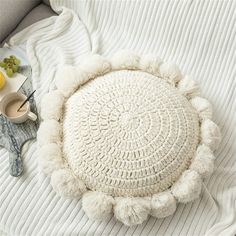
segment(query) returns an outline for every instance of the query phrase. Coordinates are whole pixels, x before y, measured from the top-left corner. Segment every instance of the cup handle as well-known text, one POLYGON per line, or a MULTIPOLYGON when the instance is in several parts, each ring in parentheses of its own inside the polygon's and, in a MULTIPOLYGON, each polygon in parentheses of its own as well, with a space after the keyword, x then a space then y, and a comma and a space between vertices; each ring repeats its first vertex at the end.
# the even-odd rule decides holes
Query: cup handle
POLYGON ((36 114, 32 113, 34 112, 29 112, 27 115, 27 116, 30 120, 35 121, 37 120, 37 118, 36 114))

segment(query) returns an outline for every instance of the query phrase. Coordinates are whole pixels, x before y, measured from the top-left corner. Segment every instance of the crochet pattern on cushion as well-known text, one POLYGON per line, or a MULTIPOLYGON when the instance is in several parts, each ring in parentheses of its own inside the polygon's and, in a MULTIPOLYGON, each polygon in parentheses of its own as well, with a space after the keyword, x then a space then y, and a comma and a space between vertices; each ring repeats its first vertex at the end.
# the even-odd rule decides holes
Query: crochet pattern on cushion
POLYGON ((51 183, 55 191, 63 197, 74 198, 82 198, 83 209, 91 219, 100 220, 107 218, 113 212, 116 218, 128 226, 140 224, 150 215, 159 218, 166 217, 174 213, 177 202, 187 203, 198 198, 201 192, 202 179, 208 177, 214 170, 214 158, 213 151, 218 145, 220 141, 220 132, 218 127, 212 120, 212 108, 209 102, 200 96, 199 88, 196 82, 187 76, 183 76, 176 65, 162 63, 160 59, 149 55, 139 56, 127 51, 120 51, 109 60, 98 55, 90 55, 78 67, 66 66, 57 73, 56 80, 57 89, 48 93, 42 100, 42 114, 43 121, 38 132, 39 156, 39 162, 42 169, 45 173, 51 176, 51 183), (48 100, 51 104, 48 109, 48 100))
POLYGON ((165 190, 172 185, 190 164, 198 143, 199 127, 197 114, 186 98, 182 96, 165 81, 143 72, 123 70, 107 74, 89 82, 82 87, 69 98, 65 105, 63 128, 63 144, 65 157, 74 174, 84 182, 88 188, 104 192, 113 196, 147 196, 165 190))

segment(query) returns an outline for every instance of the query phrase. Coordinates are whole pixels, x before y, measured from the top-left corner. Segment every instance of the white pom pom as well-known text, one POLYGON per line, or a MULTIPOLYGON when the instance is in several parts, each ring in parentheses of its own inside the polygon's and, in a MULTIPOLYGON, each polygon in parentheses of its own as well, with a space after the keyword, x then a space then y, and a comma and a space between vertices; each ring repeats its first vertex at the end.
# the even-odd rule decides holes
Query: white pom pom
POLYGON ((52 144, 47 144, 43 146, 39 149, 39 155, 38 159, 39 165, 45 174, 50 174, 54 171, 63 168, 63 161, 62 156, 61 149, 58 144, 50 143, 52 144))
POLYGON ((61 127, 59 123, 55 120, 45 120, 47 121, 43 121, 40 126, 37 135, 37 139, 39 146, 45 145, 51 143, 60 143, 61 139, 61 127))
POLYGON ((151 205, 151 215, 158 218, 163 218, 173 214, 175 212, 176 208, 176 201, 172 194, 168 191, 166 191, 154 195, 152 196, 151 205))
POLYGON ((177 65, 168 63, 163 63, 160 67, 160 72, 161 76, 168 80, 169 81, 175 83, 180 81, 182 77, 181 73, 177 65))
POLYGON ((150 201, 140 198, 133 198, 129 197, 125 198, 119 197, 120 198, 116 198, 116 203, 114 207, 114 211, 115 217, 119 220, 124 224, 128 226, 131 226, 140 224, 147 219, 148 216, 150 211, 150 201))
POLYGON ((211 152, 210 148, 204 145, 200 145, 197 149, 195 158, 190 166, 190 169, 194 170, 200 174, 203 178, 207 178, 213 172, 214 168, 214 160, 215 158, 212 151, 211 152))
POLYGON ((160 74, 159 70, 161 62, 161 59, 151 54, 146 54, 148 55, 145 55, 140 58, 140 62, 139 67, 142 71, 145 71, 154 75, 159 76, 160 74))
POLYGON ((205 99, 201 97, 197 97, 197 96, 193 98, 190 101, 193 107, 198 111, 200 119, 202 120, 207 119, 212 119, 212 107, 208 100, 205 99))
POLYGON ((190 170, 185 170, 182 175, 172 187, 172 192, 174 196, 178 201, 182 203, 186 203, 194 200, 198 198, 201 192, 202 181, 200 176, 196 171, 190 170))
POLYGON ((56 86, 61 93, 66 97, 69 97, 78 87, 78 80, 77 82, 75 67, 67 65, 59 69, 56 74, 55 81, 56 86))
POLYGON ((208 119, 206 120, 204 120, 201 125, 201 133, 202 143, 203 143, 211 148, 211 150, 213 150, 217 149, 221 140, 221 133, 219 127, 212 121, 208 119))
POLYGON ((103 57, 97 54, 90 54, 92 55, 87 55, 83 60, 80 66, 78 67, 82 70, 85 71, 89 79, 95 78, 97 76, 102 75, 110 71, 111 69, 111 65, 109 61, 108 61, 103 57))
POLYGON ((51 176, 51 184, 53 188, 59 195, 64 197, 67 198, 77 198, 81 197, 82 194, 87 191, 85 184, 80 180, 74 177, 71 172, 67 169, 61 169, 53 172, 51 176))
POLYGON ((77 88, 80 88, 78 87, 86 83, 90 80, 91 77, 88 76, 90 76, 89 73, 84 70, 81 66, 82 65, 78 66, 75 69, 76 78, 77 88))
POLYGON ((101 192, 88 192, 83 195, 82 202, 83 209, 89 218, 93 220, 103 220, 110 216, 110 215, 112 212, 113 205, 115 201, 114 200, 112 197, 105 194, 101 192))
POLYGON ((118 52, 112 57, 111 61, 112 67, 114 70, 125 69, 138 69, 139 65, 139 59, 140 59, 138 55, 136 55, 132 52, 124 50, 118 52))
POLYGON ((45 96, 44 94, 44 96, 41 103, 41 115, 44 120, 48 119, 52 119, 59 120, 61 116, 64 99, 63 95, 58 90, 47 93, 45 96))
POLYGON ((194 80, 190 78, 188 77, 190 76, 185 76, 180 82, 179 80, 178 87, 179 91, 185 96, 189 97, 193 97, 198 95, 200 94, 200 90, 197 82, 194 80))

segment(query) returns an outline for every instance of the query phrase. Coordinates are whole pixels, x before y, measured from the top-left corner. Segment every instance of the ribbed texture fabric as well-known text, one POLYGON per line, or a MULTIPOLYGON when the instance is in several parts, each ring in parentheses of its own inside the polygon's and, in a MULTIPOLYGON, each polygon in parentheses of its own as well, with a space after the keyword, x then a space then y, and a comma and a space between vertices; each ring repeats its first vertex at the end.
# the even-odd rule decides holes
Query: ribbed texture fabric
POLYGON ((27 46, 27 51, 30 62, 33 68, 33 83, 37 91, 37 102, 39 103, 43 94, 54 87, 53 79, 56 69, 64 64, 78 64, 82 60, 82 56, 90 51, 96 52, 107 56, 111 55, 119 49, 131 49, 139 53, 153 53, 159 56, 165 61, 173 61, 178 64, 182 71, 191 75, 200 83, 203 94, 214 104, 215 121, 220 127, 224 138, 216 154, 216 168, 214 174, 206 180, 200 199, 187 205, 179 204, 175 214, 165 219, 157 219, 151 218, 143 224, 138 226, 129 228, 124 226, 113 218, 101 223, 89 221, 81 208, 81 201, 64 200, 57 196, 50 186, 48 178, 38 172, 37 165, 37 155, 35 142, 25 147, 24 154, 25 174, 20 178, 14 178, 8 175, 8 155, 4 149, 0 150, 1 161, 0 166, 0 226, 11 235, 103 235, 187 235, 194 236, 205 235, 209 236, 234 235, 236 231, 236 136, 235 129, 236 123, 235 112, 236 108, 235 99, 235 30, 235 1, 193 1, 182 0, 172 1, 82 1, 72 1, 56 0, 52 2, 54 10, 59 10, 62 5, 74 10, 76 14, 69 10, 64 9, 60 16, 47 19, 27 29, 12 39, 11 44, 23 43, 30 34, 27 46))

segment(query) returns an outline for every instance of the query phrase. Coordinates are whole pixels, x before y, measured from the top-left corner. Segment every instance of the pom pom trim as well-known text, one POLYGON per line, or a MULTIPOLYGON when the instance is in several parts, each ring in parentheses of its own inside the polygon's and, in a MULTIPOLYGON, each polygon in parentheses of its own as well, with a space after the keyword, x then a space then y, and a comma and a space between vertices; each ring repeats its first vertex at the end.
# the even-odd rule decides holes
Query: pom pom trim
MULTIPOLYGON (((147 55, 139 56, 132 52, 122 51, 116 54, 109 60, 99 55, 91 55, 80 65, 76 67, 66 66, 66 70, 71 76, 71 81, 67 80, 66 84, 61 73, 56 79, 56 90, 49 92, 45 97, 45 101, 48 97, 52 97, 56 94, 62 101, 57 103, 57 108, 47 112, 47 103, 43 101, 41 105, 44 112, 43 117, 43 121, 38 132, 38 142, 40 150, 45 150, 45 146, 53 144, 56 149, 61 149, 61 130, 58 130, 58 138, 55 139, 55 130, 51 130, 58 125, 62 127, 61 116, 62 116, 64 104, 70 96, 81 86, 90 80, 115 70, 139 70, 156 76, 164 80, 179 91, 185 98, 189 100, 194 110, 199 116, 199 121, 201 132, 199 138, 199 145, 196 149, 196 155, 188 169, 184 171, 180 177, 170 189, 164 192, 141 198, 137 197, 125 197, 113 199, 113 196, 106 196, 102 193, 98 194, 102 199, 108 197, 109 207, 101 206, 105 213, 99 215, 93 207, 92 212, 95 211, 94 219, 103 218, 112 210, 118 219, 128 226, 142 223, 147 218, 149 214, 159 218, 167 216, 174 213, 178 202, 186 203, 194 200, 200 195, 202 180, 212 173, 214 164, 213 147, 214 142, 219 143, 219 137, 220 133, 219 129, 211 119, 212 115, 212 109, 211 105, 206 99, 199 97, 200 92, 197 83, 186 75, 182 75, 177 66, 169 63, 162 63, 161 59, 152 55, 147 55), (137 215, 131 220, 122 216, 122 211, 119 207, 122 202, 122 207, 130 209, 131 215, 141 211, 141 214, 137 215), (44 142, 44 135, 40 130, 43 129, 44 124, 49 122, 54 124, 52 126, 48 126, 47 141, 44 142), (132 201, 142 205, 134 205, 132 201), (204 170, 200 167, 204 165, 204 170), (188 185, 188 180, 192 183, 188 185), (204 132, 205 128, 208 131, 204 132)), ((77 198, 83 196, 90 196, 91 199, 96 200, 96 192, 90 192, 82 181, 72 175, 68 174, 69 165, 64 158, 62 152, 56 152, 52 153, 57 155, 57 159, 49 160, 45 157, 45 163, 41 164, 47 174, 53 177, 51 181, 54 188, 59 194, 68 197, 77 198), (68 189, 62 189, 60 184, 57 183, 55 176, 60 174, 65 177, 64 181, 70 183, 75 183, 80 189, 76 192, 69 183, 64 186, 69 186, 68 189), (45 164, 53 165, 53 162, 56 167, 49 167, 45 164), (65 175, 61 174, 65 172, 65 175)), ((88 211, 89 207, 85 206, 85 211, 88 211)), ((41 163, 44 161, 43 157, 41 163)))

